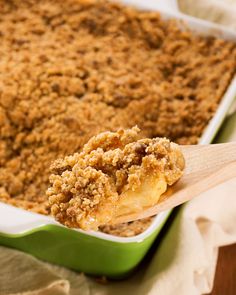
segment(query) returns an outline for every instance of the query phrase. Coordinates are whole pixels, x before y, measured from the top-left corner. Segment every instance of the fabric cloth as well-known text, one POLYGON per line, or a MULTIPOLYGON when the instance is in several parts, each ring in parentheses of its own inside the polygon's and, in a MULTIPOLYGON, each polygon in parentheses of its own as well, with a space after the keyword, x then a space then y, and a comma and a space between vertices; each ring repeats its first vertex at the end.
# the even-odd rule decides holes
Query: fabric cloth
POLYGON ((186 14, 199 18, 220 24, 226 26, 231 29, 236 30, 236 0, 181 0, 177 0, 180 11, 186 14))

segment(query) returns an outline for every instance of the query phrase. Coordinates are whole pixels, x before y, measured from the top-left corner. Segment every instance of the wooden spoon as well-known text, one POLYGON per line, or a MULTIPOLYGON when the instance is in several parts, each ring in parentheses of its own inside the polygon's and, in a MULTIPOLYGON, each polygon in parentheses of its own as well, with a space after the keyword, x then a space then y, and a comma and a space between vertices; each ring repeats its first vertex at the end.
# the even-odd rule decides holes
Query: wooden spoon
POLYGON ((113 224, 131 221, 155 215, 161 212, 175 207, 188 201, 211 188, 232 178, 236 177, 236 142, 231 143, 206 145, 180 146, 185 158, 186 165, 183 177, 175 184, 169 188, 167 192, 163 194, 157 204, 152 207, 146 208, 142 212, 119 216, 115 220, 113 224))

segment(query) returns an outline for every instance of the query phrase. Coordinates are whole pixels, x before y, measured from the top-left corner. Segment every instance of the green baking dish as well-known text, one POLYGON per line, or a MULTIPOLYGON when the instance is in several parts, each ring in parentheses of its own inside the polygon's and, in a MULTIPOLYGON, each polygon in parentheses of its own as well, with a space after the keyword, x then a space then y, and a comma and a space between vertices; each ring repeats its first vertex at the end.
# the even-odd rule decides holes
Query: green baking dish
POLYGON ((69 268, 94 275, 105 275, 114 278, 119 278, 124 276, 134 269, 144 256, 161 229, 169 215, 170 211, 160 214, 149 228, 143 233, 135 237, 125 238, 115 237, 107 234, 91 232, 88 234, 80 230, 69 229, 60 225, 54 224, 40 225, 42 222, 47 223, 52 218, 29 212, 1 203, 1 212, 5 211, 4 215, 13 216, 15 210, 15 214, 22 215, 28 214, 29 220, 21 219, 21 224, 16 227, 12 226, 10 231, 9 228, 0 233, 0 244, 16 248, 29 253, 43 260, 62 265, 69 268), (9 233, 9 231, 13 232, 17 232, 21 231, 21 233, 9 233))
MULTIPOLYGON (((103 233, 97 232, 85 232, 81 230, 75 230, 66 228, 56 222, 49 216, 45 216, 26 211, 0 202, 0 244, 18 249, 31 254, 43 260, 64 266, 79 271, 94 275, 103 275, 113 278, 120 278, 125 276, 131 272, 139 263, 143 258, 153 243, 171 212, 172 211, 164 212, 155 217, 153 222, 146 231, 139 235, 127 238, 117 237, 103 233)), ((236 95, 236 78, 234 78, 225 93, 215 115, 208 125, 201 139, 200 144, 207 144, 212 141, 236 95)), ((236 40, 236 35, 226 30, 219 26, 211 24, 207 22, 178 14, 174 15, 168 15, 163 12, 162 14, 164 18, 172 18, 184 20, 193 30, 206 35, 216 35, 227 39, 236 40)), ((137 1, 137 7, 152 10, 156 10, 156 3, 148 3, 145 1, 137 1)), ((134 4, 134 1, 125 0, 124 2, 134 4)))

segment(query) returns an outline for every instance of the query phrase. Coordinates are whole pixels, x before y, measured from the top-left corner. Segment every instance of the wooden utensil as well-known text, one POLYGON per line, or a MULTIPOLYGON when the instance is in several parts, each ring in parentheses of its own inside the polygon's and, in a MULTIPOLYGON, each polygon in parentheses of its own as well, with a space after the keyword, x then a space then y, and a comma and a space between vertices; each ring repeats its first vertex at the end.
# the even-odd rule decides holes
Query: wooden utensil
POLYGON ((220 144, 203 145, 181 146, 181 149, 185 157, 186 165, 183 177, 178 182, 168 189, 166 193, 162 195, 157 204, 152 207, 145 209, 141 212, 127 215, 123 215, 116 218, 114 223, 119 223, 131 221, 155 215, 161 212, 175 207, 188 201, 211 188, 236 176, 236 142, 220 144))

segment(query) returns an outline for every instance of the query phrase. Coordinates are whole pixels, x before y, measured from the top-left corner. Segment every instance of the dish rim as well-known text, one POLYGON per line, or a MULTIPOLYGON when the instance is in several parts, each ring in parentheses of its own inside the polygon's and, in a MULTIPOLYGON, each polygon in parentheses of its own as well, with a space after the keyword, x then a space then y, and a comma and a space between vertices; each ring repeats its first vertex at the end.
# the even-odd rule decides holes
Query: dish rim
MULTIPOLYGON (((4 215, 5 210, 5 218, 8 214, 17 214, 25 216, 31 222, 9 226, 5 226, 0 222, 0 234, 12 238, 26 235, 51 225, 55 225, 63 228, 64 226, 55 221, 52 216, 47 216, 37 213, 32 212, 4 203, 0 201, 0 216, 4 215)), ((176 12, 167 12, 153 3, 153 8, 150 7, 150 3, 144 3, 147 1, 139 1, 135 3, 131 0, 122 0, 123 4, 128 4, 137 8, 150 11, 159 11, 162 18, 173 18, 178 20, 187 24, 192 31, 197 31, 205 35, 215 35, 224 39, 233 39, 236 43, 236 33, 222 26, 215 24, 176 12), (207 29, 205 32, 200 30, 207 29), (197 27, 194 29, 191 27, 197 27)), ((206 127, 200 139, 198 144, 208 144, 212 141, 220 127, 226 115, 236 96, 236 74, 232 79, 223 96, 214 115, 206 127)), ((133 237, 121 237, 101 232, 89 231, 85 231, 78 229, 68 229, 79 232, 82 234, 113 242, 124 243, 128 243, 141 242, 150 236, 168 217, 172 210, 168 210, 157 215, 145 231, 133 237)))

